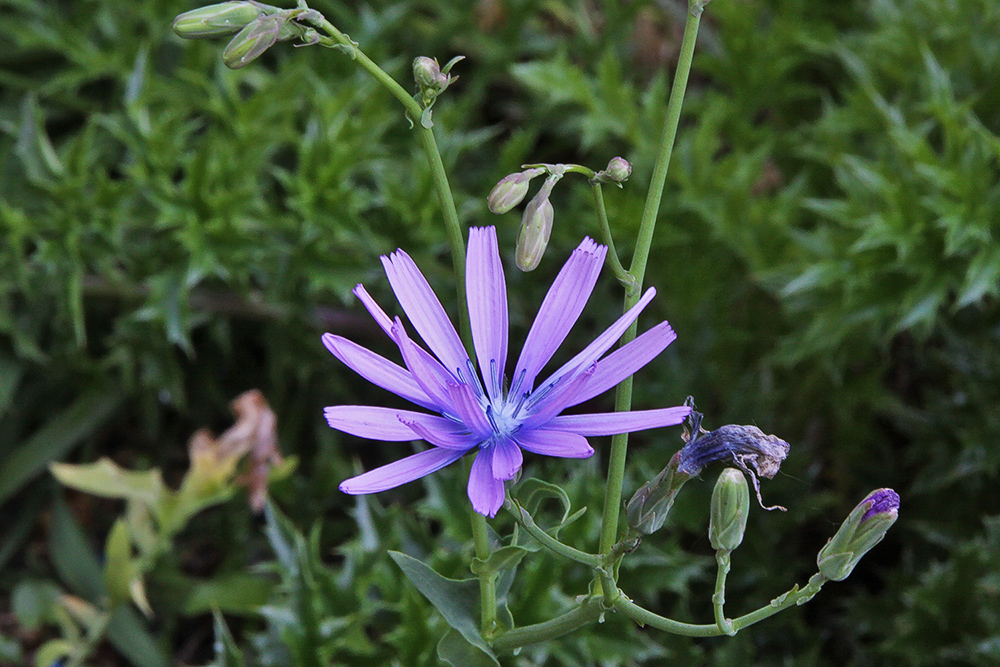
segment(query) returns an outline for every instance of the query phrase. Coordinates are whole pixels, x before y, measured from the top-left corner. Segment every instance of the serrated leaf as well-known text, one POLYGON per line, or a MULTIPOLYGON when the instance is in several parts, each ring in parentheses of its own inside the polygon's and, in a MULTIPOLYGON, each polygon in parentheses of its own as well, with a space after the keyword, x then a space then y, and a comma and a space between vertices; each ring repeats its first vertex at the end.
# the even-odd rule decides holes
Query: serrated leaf
POLYGON ((994 246, 983 249, 969 265, 957 302, 956 307, 961 308, 973 304, 988 294, 996 294, 1000 288, 1000 249, 994 246))
POLYGON ((421 592, 442 615, 448 624, 464 638, 466 642, 482 652, 494 667, 499 665, 491 649, 479 633, 477 619, 479 608, 479 582, 475 579, 455 580, 444 577, 422 562, 401 552, 389 551, 390 555, 413 585, 421 592))

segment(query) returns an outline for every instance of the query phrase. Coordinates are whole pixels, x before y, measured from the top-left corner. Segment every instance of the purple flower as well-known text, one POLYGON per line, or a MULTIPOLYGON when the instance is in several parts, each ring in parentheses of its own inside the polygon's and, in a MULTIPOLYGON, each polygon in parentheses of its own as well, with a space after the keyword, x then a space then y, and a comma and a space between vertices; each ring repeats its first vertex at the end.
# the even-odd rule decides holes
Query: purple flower
POLYGON ((383 441, 425 440, 433 447, 342 482, 339 489, 348 494, 366 494, 390 489, 439 470, 478 447, 468 483, 468 495, 476 512, 493 517, 504 502, 504 482, 513 478, 522 466, 522 450, 551 457, 586 458, 595 453, 586 438, 679 424, 691 410, 686 406, 631 412, 561 415, 564 410, 605 392, 648 363, 677 337, 666 321, 602 359, 656 293, 651 287, 639 302, 586 348, 541 382, 535 382, 578 318, 595 285, 607 249, 587 237, 571 255, 545 297, 506 387, 508 320, 506 288, 494 227, 471 228, 467 256, 466 287, 478 372, 438 299, 411 258, 401 249, 382 259, 389 282, 404 312, 430 352, 410 338, 400 318, 390 319, 359 283, 354 292, 381 327, 401 349, 404 368, 338 335, 324 334, 323 343, 339 360, 363 377, 432 413, 372 406, 335 406, 324 409, 330 427, 350 434, 383 441))

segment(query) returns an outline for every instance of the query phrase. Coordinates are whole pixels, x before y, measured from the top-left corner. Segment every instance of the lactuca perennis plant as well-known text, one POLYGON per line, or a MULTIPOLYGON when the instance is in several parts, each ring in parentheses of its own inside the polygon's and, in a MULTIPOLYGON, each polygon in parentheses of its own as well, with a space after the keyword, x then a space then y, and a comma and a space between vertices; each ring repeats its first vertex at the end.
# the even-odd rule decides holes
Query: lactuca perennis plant
POLYGON ((629 268, 619 260, 601 186, 625 183, 633 169, 626 159, 614 156, 601 171, 577 164, 528 164, 500 181, 486 199, 492 213, 506 215, 527 197, 534 178, 543 182, 525 207, 514 255, 519 268, 529 272, 542 262, 556 218, 551 195, 558 182, 572 175, 584 176, 593 193, 598 244, 586 238, 571 255, 540 307, 518 359, 509 367, 506 285, 496 233, 491 227, 473 227, 466 238, 437 145, 430 109, 455 79, 451 73, 461 56, 440 67, 434 58, 419 55, 413 62, 414 92, 410 92, 368 57, 360 46, 302 0, 295 9, 282 9, 256 2, 227 2, 184 13, 173 24, 180 37, 199 38, 234 35, 222 58, 231 68, 243 68, 281 40, 336 49, 352 58, 400 102, 428 162, 451 250, 459 314, 457 330, 429 283, 403 249, 381 259, 394 294, 423 344, 411 337, 402 319, 388 316, 360 284, 354 293, 399 349, 402 366, 334 333, 322 338, 329 350, 362 377, 413 403, 419 410, 366 406, 332 406, 325 412, 331 427, 368 439, 429 443, 426 449, 342 482, 341 490, 354 494, 374 493, 417 479, 474 453, 468 487, 475 559, 470 568, 478 581, 478 620, 469 616, 467 584, 447 579, 411 556, 393 554, 405 574, 440 611, 452 628, 439 645, 439 656, 454 665, 465 665, 473 654, 478 664, 498 664, 496 654, 558 637, 615 610, 641 624, 688 636, 730 635, 781 610, 810 600, 826 581, 846 578, 861 556, 882 538, 897 514, 899 497, 884 488, 864 501, 819 556, 819 572, 801 589, 797 586, 756 611, 732 619, 725 615, 725 584, 732 554, 744 540, 750 506, 748 476, 762 505, 758 478, 772 478, 789 451, 788 443, 751 426, 728 425, 706 432, 691 400, 683 406, 633 412, 631 374, 652 361, 675 337, 665 321, 638 335, 637 317, 655 293, 642 288, 701 18, 708 0, 691 0, 661 135, 629 268), (682 487, 717 462, 726 466, 713 497, 709 537, 718 561, 713 623, 693 624, 668 618, 635 604, 619 586, 618 567, 650 535, 663 527, 682 487), (519 495, 522 488, 547 483, 515 480, 526 463, 523 452, 568 458, 588 457, 594 450, 587 437, 612 435, 599 542, 591 551, 564 542, 539 526, 519 495), (524 531, 553 554, 590 568, 594 581, 586 591, 566 591, 577 600, 560 617, 516 628, 508 615, 498 614, 497 585, 529 552, 519 537, 524 531), (624 290, 623 316, 567 363, 538 382, 544 367, 568 334, 595 285, 601 263, 606 263, 624 290), (629 431, 679 424, 686 418, 685 444, 659 474, 639 488, 627 504, 622 501, 629 431), (614 414, 563 414, 562 412, 617 385, 614 414), (504 506, 518 525, 497 550, 486 522, 504 506), (622 347, 607 355, 617 340, 622 347))

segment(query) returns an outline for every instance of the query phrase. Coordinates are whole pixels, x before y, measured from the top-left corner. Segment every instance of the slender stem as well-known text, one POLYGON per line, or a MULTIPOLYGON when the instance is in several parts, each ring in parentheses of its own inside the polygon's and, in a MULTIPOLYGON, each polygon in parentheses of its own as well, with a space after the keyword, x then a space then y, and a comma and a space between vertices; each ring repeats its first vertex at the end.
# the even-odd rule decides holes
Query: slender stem
POLYGON ((552 537, 536 524, 528 511, 515 502, 508 498, 505 507, 522 527, 535 539, 551 551, 568 559, 595 569, 603 567, 603 560, 600 556, 583 552, 561 542, 552 537))
MULTIPOLYGON (((479 581, 481 608, 481 632, 485 638, 491 637, 496 630, 497 624, 497 607, 495 582, 496 572, 484 572, 479 574, 479 581)), ((489 558, 491 551, 487 531, 487 524, 484 516, 470 509, 475 552, 478 559, 485 561, 489 558)))
POLYGON ((592 183, 592 190, 594 194, 602 238, 603 242, 608 246, 607 262, 614 273, 616 278, 625 289, 627 295, 632 295, 637 289, 637 284, 633 275, 628 272, 621 263, 615 246, 605 206, 602 188, 599 183, 592 183))
POLYGON ((721 634, 716 624, 693 624, 685 623, 664 617, 649 611, 632 602, 626 596, 622 595, 615 602, 615 608, 634 620, 641 625, 648 625, 675 634, 694 637, 702 637, 717 636, 721 634))
MULTIPOLYGON (((638 235, 630 272, 635 279, 636 287, 634 293, 625 296, 624 309, 629 309, 638 301, 650 250, 668 167, 677 130, 683 98, 685 93, 701 17, 689 12, 687 18, 676 72, 667 109, 667 114, 638 235)), ((608 553, 617 540, 617 536, 628 438, 626 433, 612 437, 600 543, 600 553, 608 553)), ((616 394, 615 411, 625 411, 631 409, 632 393, 632 380, 631 376, 618 385, 616 394)), ((621 339, 621 345, 625 345, 636 337, 637 323, 633 323, 621 339)))
POLYGON ((524 646, 556 639, 598 619, 605 611, 600 600, 591 598, 581 604, 565 614, 544 622, 515 628, 496 638, 491 645, 496 653, 507 653, 524 646))
POLYGON ((736 634, 732 621, 726 618, 724 613, 725 595, 725 584, 727 575, 730 570, 730 551, 719 549, 716 554, 717 564, 718 565, 715 591, 712 597, 714 614, 717 626, 722 633, 732 636, 736 634))
MULTIPOLYGON (((642 625, 647 625, 676 634, 695 637, 707 637, 727 634, 716 624, 688 624, 664 617, 644 609, 622 595, 614 603, 614 607, 642 625)), ((755 611, 732 620, 733 634, 744 628, 770 617, 794 605, 801 605, 813 598, 827 580, 817 572, 809 581, 806 586, 800 589, 797 585, 765 606, 755 611)))
POLYGON ((340 46, 347 50, 351 57, 357 61, 360 66, 368 72, 394 96, 399 100, 410 114, 412 118, 419 119, 422 112, 420 105, 401 85, 367 56, 351 41, 349 37, 339 30, 324 17, 320 16, 309 21, 316 27, 326 32, 340 46))
POLYGON ((769 605, 737 618, 732 621, 736 631, 756 623, 794 605, 802 605, 812 599, 820 590, 827 580, 827 579, 818 573, 812 576, 805 587, 800 589, 796 586, 785 594, 771 601, 769 605))

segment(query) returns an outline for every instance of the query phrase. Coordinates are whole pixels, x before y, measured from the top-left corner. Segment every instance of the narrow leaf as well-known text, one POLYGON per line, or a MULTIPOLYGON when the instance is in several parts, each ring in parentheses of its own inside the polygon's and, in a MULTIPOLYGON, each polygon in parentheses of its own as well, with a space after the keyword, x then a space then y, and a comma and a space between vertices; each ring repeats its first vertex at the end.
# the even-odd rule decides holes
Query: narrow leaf
POLYGON ((80 443, 105 421, 120 404, 122 396, 93 392, 82 396, 69 407, 56 415, 27 441, 0 462, 0 506, 29 481, 43 470, 50 462, 63 456, 80 443))

